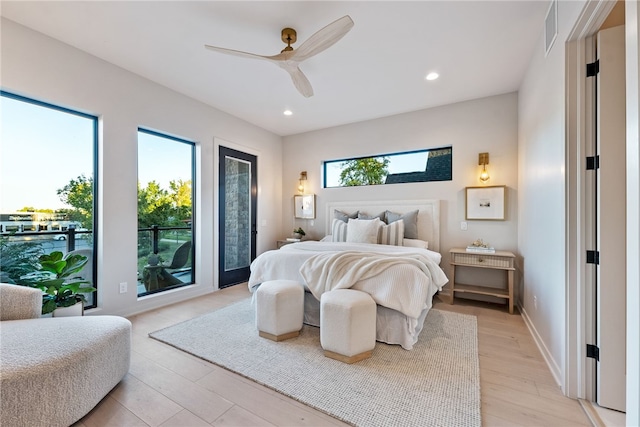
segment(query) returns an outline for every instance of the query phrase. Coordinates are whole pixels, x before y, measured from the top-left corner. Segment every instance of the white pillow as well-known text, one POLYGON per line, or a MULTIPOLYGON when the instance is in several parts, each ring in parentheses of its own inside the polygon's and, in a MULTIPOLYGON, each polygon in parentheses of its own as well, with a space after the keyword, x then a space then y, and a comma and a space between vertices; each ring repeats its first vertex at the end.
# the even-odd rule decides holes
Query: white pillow
POLYGON ((345 242, 347 237, 347 223, 339 219, 334 218, 332 221, 331 233, 333 242, 345 242))
POLYGON ((428 242, 423 240, 415 239, 410 239, 404 238, 403 241, 403 246, 408 247, 414 247, 419 248, 428 249, 428 242))
POLYGON ((404 230, 404 222, 402 219, 392 223, 388 225, 382 225, 380 228, 378 242, 380 244, 399 246, 403 246, 404 230))
POLYGON ((320 241, 321 242, 332 242, 333 240, 333 236, 329 234, 329 235, 324 236, 320 241))
POLYGON ((371 220, 363 220, 349 219, 347 226, 347 235, 346 241, 353 243, 371 243, 376 244, 378 241, 378 230, 382 223, 378 218, 371 220))

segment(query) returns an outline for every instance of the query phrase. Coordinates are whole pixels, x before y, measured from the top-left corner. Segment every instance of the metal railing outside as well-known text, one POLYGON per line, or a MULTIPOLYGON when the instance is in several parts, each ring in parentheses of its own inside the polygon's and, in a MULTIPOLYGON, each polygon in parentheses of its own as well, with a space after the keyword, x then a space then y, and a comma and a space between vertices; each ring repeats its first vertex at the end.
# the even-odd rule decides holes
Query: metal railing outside
POLYGON ((193 253, 190 253, 187 263, 180 269, 164 270, 164 266, 171 264, 172 258, 178 247, 189 241, 193 242, 192 230, 191 226, 160 226, 154 225, 150 227, 138 229, 138 297, 186 285, 192 284, 194 275, 193 253), (159 274, 168 278, 178 278, 178 280, 168 283, 160 281, 160 285, 156 284, 155 275, 159 274))

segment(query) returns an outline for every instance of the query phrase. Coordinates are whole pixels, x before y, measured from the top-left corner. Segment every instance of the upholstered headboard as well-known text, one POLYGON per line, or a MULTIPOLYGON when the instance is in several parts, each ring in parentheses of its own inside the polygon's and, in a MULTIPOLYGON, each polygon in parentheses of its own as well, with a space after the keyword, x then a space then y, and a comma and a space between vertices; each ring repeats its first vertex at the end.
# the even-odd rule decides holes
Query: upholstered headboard
POLYGON ((338 202, 328 202, 326 206, 326 230, 331 230, 331 224, 334 217, 334 210, 339 210, 348 213, 352 213, 358 211, 371 215, 375 215, 387 210, 402 214, 413 211, 418 210, 418 238, 429 242, 429 249, 434 251, 439 252, 440 240, 440 200, 392 200, 390 201, 360 201, 338 202))

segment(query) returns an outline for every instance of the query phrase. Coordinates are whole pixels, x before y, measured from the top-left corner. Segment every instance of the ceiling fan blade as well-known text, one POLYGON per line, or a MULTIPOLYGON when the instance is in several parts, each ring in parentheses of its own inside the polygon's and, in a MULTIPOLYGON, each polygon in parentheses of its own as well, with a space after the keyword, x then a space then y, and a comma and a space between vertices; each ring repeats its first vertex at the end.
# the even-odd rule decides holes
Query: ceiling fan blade
POLYGON ((284 69, 289 73, 296 88, 303 96, 308 98, 314 95, 313 89, 309 81, 300 69, 296 66, 297 67, 288 67, 284 69))
POLYGON ((242 57, 254 59, 260 59, 273 60, 273 57, 267 56, 259 55, 241 51, 212 46, 208 45, 205 45, 205 48, 214 51, 226 54, 242 57))
POLYGON ((323 51, 334 44, 347 34, 354 25, 353 20, 347 15, 329 24, 309 37, 301 46, 293 51, 290 60, 300 62, 323 51))

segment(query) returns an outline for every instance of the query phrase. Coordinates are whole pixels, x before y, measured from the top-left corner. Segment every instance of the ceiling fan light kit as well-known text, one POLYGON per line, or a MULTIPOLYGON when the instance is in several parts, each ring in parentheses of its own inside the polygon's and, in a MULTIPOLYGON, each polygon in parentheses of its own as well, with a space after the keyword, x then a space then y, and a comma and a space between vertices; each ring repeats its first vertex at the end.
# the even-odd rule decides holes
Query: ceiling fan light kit
POLYGON ((279 66, 289 73, 296 88, 303 96, 308 97, 314 96, 313 89, 309 81, 299 68, 298 65, 305 60, 322 52, 337 42, 349 32, 354 24, 353 20, 347 15, 331 23, 315 33, 304 42, 295 50, 291 45, 297 41, 297 33, 295 29, 289 28, 284 28, 281 33, 281 40, 288 45, 278 55, 267 56, 207 45, 204 48, 218 52, 247 58, 267 60, 279 66))

